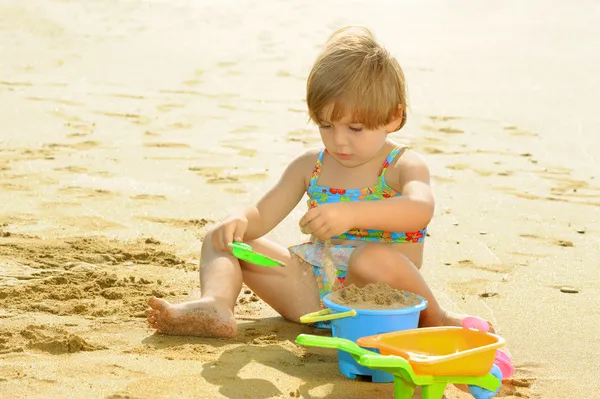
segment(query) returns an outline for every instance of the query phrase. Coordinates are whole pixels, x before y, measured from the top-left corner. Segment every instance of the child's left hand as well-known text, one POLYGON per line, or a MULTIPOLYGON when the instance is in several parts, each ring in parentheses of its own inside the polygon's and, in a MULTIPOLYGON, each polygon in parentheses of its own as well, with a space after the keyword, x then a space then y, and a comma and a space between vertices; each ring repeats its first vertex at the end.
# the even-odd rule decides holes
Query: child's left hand
POLYGON ((301 230, 304 234, 310 234, 322 240, 325 240, 337 235, 344 233, 352 228, 352 215, 349 203, 335 203, 320 205, 311 209, 303 216, 299 222, 301 230))

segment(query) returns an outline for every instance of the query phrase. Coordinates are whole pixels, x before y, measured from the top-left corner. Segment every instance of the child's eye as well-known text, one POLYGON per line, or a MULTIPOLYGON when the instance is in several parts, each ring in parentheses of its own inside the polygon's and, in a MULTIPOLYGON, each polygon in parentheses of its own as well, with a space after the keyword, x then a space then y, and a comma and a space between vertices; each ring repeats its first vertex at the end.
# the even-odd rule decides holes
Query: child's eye
POLYGON ((349 129, 354 132, 360 132, 364 129, 361 127, 355 127, 349 126, 349 129))
POLYGON ((323 124, 319 125, 319 128, 322 129, 327 129, 331 127, 331 126, 332 125, 323 124))

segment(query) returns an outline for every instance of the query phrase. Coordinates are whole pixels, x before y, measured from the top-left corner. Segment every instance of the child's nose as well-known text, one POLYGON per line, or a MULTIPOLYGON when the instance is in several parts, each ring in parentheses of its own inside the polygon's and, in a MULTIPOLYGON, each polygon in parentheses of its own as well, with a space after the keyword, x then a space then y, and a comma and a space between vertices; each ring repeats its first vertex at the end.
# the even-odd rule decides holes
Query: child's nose
POLYGON ((336 128, 333 135, 334 143, 337 146, 342 146, 347 144, 347 135, 341 130, 343 129, 336 128))

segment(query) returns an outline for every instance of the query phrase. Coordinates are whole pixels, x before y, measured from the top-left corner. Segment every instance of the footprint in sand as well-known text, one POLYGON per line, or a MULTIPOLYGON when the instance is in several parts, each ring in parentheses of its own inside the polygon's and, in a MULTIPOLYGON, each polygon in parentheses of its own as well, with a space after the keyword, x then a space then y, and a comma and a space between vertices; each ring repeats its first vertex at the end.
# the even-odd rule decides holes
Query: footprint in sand
POLYGON ((1 183, 0 181, 0 186, 3 190, 10 191, 23 191, 21 192, 28 191, 32 191, 32 189, 31 188, 21 184, 17 184, 9 182, 3 181, 1 183))
POLYGON ((33 101, 49 102, 64 105, 76 106, 80 106, 85 105, 82 103, 64 99, 51 98, 33 97, 25 97, 25 99, 33 101))
POLYGON ((532 253, 527 253, 516 251, 512 251, 514 252, 508 252, 509 254, 528 258, 541 259, 549 257, 553 255, 546 254, 532 253))
POLYGON ((145 99, 145 97, 141 95, 137 95, 120 93, 109 93, 108 96, 120 98, 135 99, 145 99))
MULTIPOLYGON (((99 231, 114 229, 123 229, 127 227, 123 225, 109 220, 102 217, 81 215, 72 217, 64 215, 60 217, 60 223, 62 227, 71 227, 78 228, 82 230, 91 231, 99 231)), ((44 206, 44 204, 40 204, 40 208, 44 206)))
POLYGON ((320 142, 320 137, 316 134, 314 130, 310 129, 299 129, 288 132, 287 141, 294 142, 300 142, 308 146, 315 144, 320 142))
POLYGON ((68 166, 66 167, 54 168, 54 170, 63 172, 72 173, 79 173, 77 174, 83 173, 87 173, 88 171, 87 169, 83 167, 73 166, 68 166))
POLYGON ((559 239, 552 239, 548 237, 543 237, 533 234, 529 234, 523 233, 525 234, 519 234, 519 237, 523 238, 527 238, 539 240, 548 242, 550 244, 556 245, 562 247, 574 247, 574 243, 572 241, 559 239))
POLYGON ((545 180, 555 183, 554 187, 550 188, 550 192, 554 195, 559 195, 586 198, 600 198, 600 187, 591 186, 589 182, 584 180, 573 179, 566 177, 561 177, 554 175, 549 175, 543 174, 539 176, 545 180))
POLYGON ((420 149, 421 152, 425 154, 431 155, 442 154, 446 152, 436 147, 435 147, 424 147, 420 149))
POLYGON ((244 194, 248 192, 248 191, 241 188, 231 187, 227 187, 223 190, 226 192, 233 194, 244 194))
POLYGON ((211 184, 228 183, 234 183, 250 181, 263 180, 269 176, 266 172, 262 172, 239 175, 225 174, 232 169, 231 168, 219 167, 210 167, 199 166, 187 168, 191 171, 196 173, 196 174, 205 178, 207 183, 211 184))
POLYGON ((464 164, 452 164, 454 165, 450 165, 446 166, 447 169, 454 170, 465 170, 469 169, 469 166, 464 164))
POLYGON ((87 140, 89 141, 85 141, 71 144, 55 143, 44 144, 44 146, 52 149, 61 148, 68 148, 78 150, 89 150, 100 146, 99 142, 91 140, 87 140))
POLYGON ((76 133, 72 133, 67 135, 67 137, 79 137, 87 135, 93 133, 95 129, 95 123, 68 122, 64 124, 65 126, 76 131, 76 133))
POLYGON ((428 116, 428 118, 434 122, 445 122, 453 120, 457 120, 461 119, 461 117, 455 116, 428 116))
POLYGON ((260 131, 261 127, 256 125, 244 125, 244 126, 237 128, 231 131, 231 133, 239 134, 240 133, 244 133, 255 132, 260 131))
POLYGON ((84 187, 74 186, 69 186, 58 189, 58 191, 62 193, 74 196, 78 198, 91 198, 89 197, 98 198, 102 198, 111 197, 117 194, 108 190, 100 189, 96 189, 84 187))
POLYGON ((177 123, 170 124, 169 127, 173 129, 189 129, 193 128, 193 125, 190 123, 177 122, 177 123))
POLYGON ((202 82, 201 80, 193 79, 189 80, 187 80, 182 83, 187 86, 195 87, 201 84, 202 82))
POLYGON ((0 85, 4 86, 13 87, 26 87, 33 86, 33 84, 29 82, 25 82, 5 81, 0 81, 0 85))
POLYGON ((463 134, 464 132, 463 130, 450 127, 451 126, 444 126, 440 127, 428 125, 420 125, 422 126, 420 128, 424 131, 431 131, 443 133, 448 134, 463 134))
POLYGON ((55 201, 48 201, 40 204, 39 207, 41 210, 50 209, 60 211, 65 209, 68 207, 82 207, 83 204, 80 202, 55 201))
POLYGON ((454 267, 466 268, 486 271, 496 273, 507 273, 513 270, 513 266, 502 263, 488 264, 480 264, 476 263, 472 260, 468 259, 464 259, 450 265, 454 267))
POLYGON ((500 390, 497 397, 522 398, 530 398, 529 394, 528 394, 531 390, 532 385, 534 385, 537 380, 535 377, 523 377, 519 378, 514 378, 504 379, 500 390))
POLYGON ((129 197, 131 199, 139 201, 163 201, 167 200, 167 197, 163 195, 142 194, 141 194, 129 197))
MULTIPOLYGON (((178 90, 162 89, 158 92, 166 94, 190 95, 199 96, 219 100, 225 100, 239 97, 239 94, 227 93, 209 93, 193 90, 178 90)), ((221 119, 220 117, 216 117, 216 119, 221 119)))
MULTIPOLYGON (((521 192, 516 189, 511 187, 497 188, 496 189, 519 198, 531 200, 536 200, 562 202, 579 205, 600 206, 600 187, 591 186, 589 181, 569 178, 568 176, 572 173, 572 169, 561 167, 545 167, 547 168, 532 170, 522 170, 529 174, 533 173, 539 176, 540 178, 554 183, 554 186, 549 189, 548 195, 534 194, 527 192, 521 192)), ((521 154, 522 157, 530 154, 521 154)))
POLYGON ((158 148, 177 149, 186 149, 191 147, 187 144, 183 143, 166 143, 162 142, 164 143, 144 143, 143 145, 144 147, 153 148, 158 148))
POLYGON ((137 219, 144 220, 156 223, 165 224, 180 228, 202 228, 208 224, 213 223, 213 220, 203 218, 199 219, 186 219, 165 218, 142 216, 138 216, 137 219))
POLYGON ((545 195, 540 195, 532 194, 528 192, 519 192, 516 188, 508 187, 504 187, 502 188, 496 188, 496 190, 502 191, 507 194, 520 198, 530 200, 548 201, 559 202, 567 203, 577 205, 582 205, 596 207, 600 207, 600 201, 588 200, 582 200, 578 201, 570 198, 597 198, 596 194, 592 196, 576 195, 560 195, 554 194, 543 196, 545 195))
POLYGON ((148 125, 151 121, 149 117, 145 117, 139 114, 133 113, 121 113, 117 112, 99 111, 92 111, 92 113, 102 115, 113 118, 118 118, 127 120, 132 123, 139 125, 148 125))
POLYGON ((232 66, 237 65, 237 62, 235 61, 224 61, 216 63, 218 64, 215 65, 220 68, 224 68, 232 66))
POLYGON ((66 135, 67 138, 71 138, 75 139, 76 138, 80 138, 85 137, 89 135, 89 133, 71 133, 66 135))
POLYGON ((162 104, 155 107, 162 112, 169 112, 175 109, 185 108, 184 107, 186 106, 182 104, 162 104))
POLYGON ((518 127, 514 126, 507 126, 503 127, 504 130, 509 132, 512 135, 519 136, 523 136, 534 137, 539 135, 536 133, 520 129, 518 127))
POLYGON ((238 151, 238 156, 250 157, 254 157, 256 155, 257 151, 256 149, 246 148, 246 147, 234 144, 229 144, 225 143, 221 145, 226 148, 234 149, 238 151))
POLYGON ((448 283, 452 288, 458 292, 464 293, 472 295, 477 295, 482 298, 488 298, 499 297, 499 293, 493 289, 492 285, 497 283, 488 279, 483 279, 479 278, 477 279, 471 279, 467 281, 453 282, 448 283))

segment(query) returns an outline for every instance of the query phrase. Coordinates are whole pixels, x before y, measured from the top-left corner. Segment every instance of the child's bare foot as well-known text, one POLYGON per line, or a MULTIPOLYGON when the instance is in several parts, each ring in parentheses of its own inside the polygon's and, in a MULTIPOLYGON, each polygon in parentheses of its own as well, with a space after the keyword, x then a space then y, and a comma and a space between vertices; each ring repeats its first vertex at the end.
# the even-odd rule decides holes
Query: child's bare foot
POLYGON ((178 304, 172 304, 163 299, 154 297, 149 300, 148 305, 152 308, 146 311, 147 320, 150 326, 156 329, 158 333, 173 335, 208 336, 219 337, 234 337, 237 333, 237 325, 232 312, 227 306, 222 305, 217 301, 212 298, 203 298, 199 300, 178 304))

